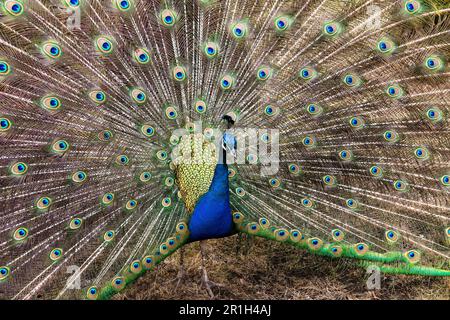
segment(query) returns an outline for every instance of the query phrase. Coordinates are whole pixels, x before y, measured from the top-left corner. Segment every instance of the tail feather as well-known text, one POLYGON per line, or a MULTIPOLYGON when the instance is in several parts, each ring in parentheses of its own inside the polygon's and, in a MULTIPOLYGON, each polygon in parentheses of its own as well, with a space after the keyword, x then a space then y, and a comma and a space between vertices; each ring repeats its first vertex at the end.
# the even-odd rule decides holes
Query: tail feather
POLYGON ((235 120, 239 138, 256 142, 245 152, 245 164, 230 165, 230 199, 237 231, 285 242, 320 255, 351 258, 379 265, 384 273, 448 276, 450 203, 449 192, 450 157, 448 64, 450 23, 448 3, 444 0, 384 1, 363 0, 251 1, 142 1, 80 0, 78 5, 66 0, 3 0, 0 12, 0 139, 2 147, 0 158, 0 296, 9 299, 58 298, 108 298, 162 261, 189 240, 187 228, 191 210, 184 205, 182 191, 198 186, 194 183, 181 188, 169 154, 180 141, 173 131, 182 128, 193 133, 199 120, 206 136, 219 126, 224 114, 231 114, 235 120), (279 158, 272 161, 280 171, 266 176, 268 163, 258 152, 262 147, 274 148, 270 128, 279 130, 279 158), (268 130, 253 134, 252 128, 268 130))

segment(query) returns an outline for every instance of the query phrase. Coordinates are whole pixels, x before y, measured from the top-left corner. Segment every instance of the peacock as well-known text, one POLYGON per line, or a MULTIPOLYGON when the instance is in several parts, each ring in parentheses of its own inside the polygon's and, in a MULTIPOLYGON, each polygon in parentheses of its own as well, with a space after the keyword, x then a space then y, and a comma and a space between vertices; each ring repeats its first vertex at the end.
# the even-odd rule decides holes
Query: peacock
MULTIPOLYGON (((352 261, 363 267, 376 266, 382 273, 449 277, 450 213, 450 72, 447 64, 450 51, 450 2, 446 0, 0 0, 0 299, 109 299, 147 273, 156 271, 157 266, 180 248, 180 271, 183 265, 183 247, 199 240, 202 248, 207 240, 241 234, 284 243, 315 255, 352 261)), ((201 278, 209 292, 211 283, 204 266, 201 278)))

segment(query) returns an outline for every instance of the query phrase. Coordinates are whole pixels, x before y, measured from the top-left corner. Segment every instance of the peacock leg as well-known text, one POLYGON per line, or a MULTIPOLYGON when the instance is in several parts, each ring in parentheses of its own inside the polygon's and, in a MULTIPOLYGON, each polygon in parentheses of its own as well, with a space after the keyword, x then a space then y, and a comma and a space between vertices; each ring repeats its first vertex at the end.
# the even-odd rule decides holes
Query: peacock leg
POLYGON ((175 289, 176 290, 184 279, 185 279, 186 273, 185 267, 184 264, 184 247, 181 247, 179 250, 180 255, 179 256, 179 268, 178 273, 176 278, 170 282, 177 281, 177 283, 175 289))
POLYGON ((206 241, 200 241, 201 261, 201 267, 202 275, 201 280, 202 278, 202 284, 206 289, 208 293, 211 298, 215 298, 215 296, 211 288, 214 287, 223 287, 223 285, 210 281, 208 275, 205 265, 206 255, 206 241))

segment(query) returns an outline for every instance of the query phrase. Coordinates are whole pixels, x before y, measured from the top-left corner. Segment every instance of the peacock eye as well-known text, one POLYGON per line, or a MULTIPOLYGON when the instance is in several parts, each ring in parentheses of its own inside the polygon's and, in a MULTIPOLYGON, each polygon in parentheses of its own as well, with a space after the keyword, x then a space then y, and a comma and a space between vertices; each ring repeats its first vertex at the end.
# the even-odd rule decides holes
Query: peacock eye
POLYGON ((26 163, 22 162, 17 162, 13 164, 12 164, 9 169, 11 175, 16 176, 21 176, 27 173, 28 169, 28 165, 26 163))
POLYGON ((263 133, 260 137, 261 141, 265 143, 269 143, 270 141, 270 137, 268 133, 263 133))
POLYGON ((246 37, 248 32, 248 24, 245 22, 237 22, 231 25, 231 30, 232 36, 236 39, 242 39, 246 37))
POLYGON ((261 218, 259 219, 259 223, 263 228, 267 228, 270 224, 269 220, 265 218, 261 218))
POLYGON ((130 91, 130 96, 134 102, 138 104, 139 105, 145 103, 147 99, 147 95, 146 94, 142 89, 138 88, 135 88, 130 91))
POLYGON ((216 58, 219 52, 219 46, 216 42, 210 41, 208 42, 206 42, 203 49, 204 53, 205 54, 207 58, 216 58))
POLYGON ((121 165, 127 165, 129 164, 129 160, 128 156, 124 155, 120 155, 116 157, 116 164, 121 165))
POLYGON ((0 266, 0 281, 6 280, 9 276, 10 276, 11 272, 10 268, 4 266, 0 266))
POLYGON ((246 195, 246 191, 241 187, 237 187, 235 190, 236 194, 240 197, 244 197, 246 195))
POLYGON ((314 117, 318 116, 323 113, 323 108, 317 104, 311 103, 306 106, 306 110, 308 113, 310 115, 314 117))
POLYGON ((358 208, 359 204, 357 200, 353 199, 349 198, 351 199, 347 199, 346 202, 347 207, 353 210, 356 210, 358 208))
POLYGON ((275 30, 279 32, 283 32, 287 30, 291 27, 293 20, 291 17, 284 15, 283 15, 276 18, 275 18, 274 22, 275 30))
POLYGON ((83 220, 79 218, 75 218, 71 220, 69 224, 69 228, 72 230, 74 230, 79 229, 82 225, 83 220))
POLYGON ((336 184, 336 180, 334 176, 328 175, 324 175, 322 179, 325 184, 325 185, 330 186, 334 186, 336 184))
POLYGON ((343 240, 345 236, 344 232, 339 229, 333 229, 331 233, 333 240, 339 242, 343 240))
POLYGON ((164 255, 165 254, 167 254, 169 249, 167 244, 166 243, 162 243, 160 246, 160 253, 164 255))
POLYGON ((388 86, 387 90, 386 88, 386 93, 387 93, 389 97, 397 99, 403 96, 404 91, 403 90, 399 85, 395 84, 388 86))
POLYGON ((149 256, 145 256, 142 260, 142 265, 143 263, 144 268, 149 269, 152 267, 153 267, 154 262, 153 257, 149 256))
POLYGON ((54 248, 50 253, 50 259, 53 261, 57 261, 61 259, 63 255, 63 250, 60 248, 54 248))
POLYGON ((117 0, 115 1, 116 7, 121 11, 125 11, 123 12, 130 10, 132 6, 130 0, 117 0))
POLYGON ((353 248, 357 255, 361 256, 366 254, 369 248, 367 244, 363 243, 358 243, 354 245, 353 248))
POLYGON ((382 39, 378 41, 377 46, 378 51, 384 54, 389 54, 393 52, 396 48, 396 46, 394 42, 391 39, 387 38, 382 38, 382 39))
POLYGON ((399 139, 399 135, 396 131, 392 130, 388 130, 383 133, 383 137, 387 142, 394 143, 398 141, 399 139))
POLYGON ((244 219, 244 215, 240 212, 234 212, 233 215, 233 221, 236 223, 241 223, 244 219))
POLYGON ((410 14, 414 14, 418 13, 421 8, 421 6, 420 2, 416 0, 411 0, 413 1, 406 1, 404 7, 405 11, 410 14))
POLYGON ((275 178, 273 178, 269 180, 269 185, 273 188, 275 189, 279 187, 281 183, 279 179, 275 178))
POLYGON ((302 139, 302 144, 306 147, 308 148, 313 147, 316 145, 316 141, 315 137, 309 136, 307 136, 302 139))
POLYGON ((101 203, 106 206, 109 205, 113 202, 114 198, 115 197, 113 193, 107 193, 103 195, 101 199, 101 203))
POLYGON ((156 155, 158 159, 158 160, 163 161, 167 160, 168 156, 167 152, 163 150, 159 150, 161 151, 158 151, 156 155))
POLYGON ((165 9, 161 11, 160 15, 160 19, 163 25, 167 27, 173 27, 175 24, 178 18, 178 16, 176 12, 174 10, 170 9, 165 9))
POLYGON ((302 201, 302 205, 307 208, 312 208, 314 204, 314 202, 308 198, 303 198, 302 201))
POLYGON ((388 242, 390 243, 394 243, 398 241, 399 237, 399 235, 396 231, 392 230, 387 230, 385 233, 385 237, 388 242))
POLYGON ((44 196, 42 197, 40 197, 36 202, 36 208, 39 210, 45 210, 49 208, 52 203, 52 199, 48 197, 44 196))
POLYGON ((300 167, 296 164, 289 164, 288 167, 289 168, 289 172, 295 175, 300 173, 300 167))
POLYGON ((40 101, 40 103, 41 107, 47 110, 51 111, 55 111, 61 108, 61 103, 59 99, 59 98, 52 96, 44 96, 40 101))
POLYGON ((119 276, 114 278, 113 278, 111 282, 112 287, 117 291, 119 291, 121 290, 125 287, 126 283, 124 278, 119 276))
POLYGON ((166 179, 164 181, 165 186, 168 187, 172 187, 174 185, 175 181, 176 180, 172 177, 166 177, 166 179))
POLYGON ((72 182, 76 183, 80 183, 84 182, 87 178, 87 176, 86 172, 82 171, 78 171, 74 173, 73 173, 71 177, 72 182))
POLYGON ((97 136, 99 140, 104 141, 108 141, 113 137, 113 133, 109 130, 104 130, 100 132, 99 132, 97 136))
POLYGON ((170 106, 165 109, 165 113, 166 117, 170 120, 173 120, 177 118, 178 114, 178 113, 174 106, 170 106))
POLYGON ((106 100, 106 95, 103 91, 99 90, 94 90, 89 93, 89 97, 94 103, 99 104, 103 104, 106 100))
POLYGON ((260 67, 257 71, 257 79, 261 81, 265 81, 271 78, 273 73, 273 71, 271 68, 267 67, 260 67))
POLYGON ((260 225, 255 222, 253 222, 247 225, 247 229, 251 234, 255 234, 256 233, 260 230, 260 225))
POLYGON ((113 230, 109 230, 104 233, 103 238, 105 242, 109 242, 113 240, 115 235, 115 232, 113 230))
POLYGON ((337 245, 334 245, 329 247, 329 250, 333 256, 334 257, 340 257, 342 255, 343 251, 342 247, 337 245))
POLYGON ((347 86, 351 87, 355 87, 359 86, 362 82, 360 78, 356 75, 351 73, 350 74, 346 74, 343 79, 343 81, 347 86))
POLYGON ((273 231, 275 236, 276 240, 280 241, 284 241, 288 239, 290 235, 290 234, 286 229, 280 228, 281 229, 276 229, 273 231))
POLYGON ((442 59, 440 57, 433 55, 428 57, 427 57, 424 62, 425 67, 428 69, 432 71, 437 71, 441 70, 444 64, 442 59))
POLYGON ((279 110, 278 107, 272 106, 273 105, 269 105, 264 108, 264 113, 268 116, 273 116, 277 114, 279 110))
POLYGON ((378 178, 382 176, 383 174, 383 172, 381 168, 377 166, 372 166, 369 171, 371 175, 378 178))
POLYGON ((1 266, 0 269, 0 281, 2 281, 8 278, 10 274, 10 268, 9 268, 5 266, 1 266))
POLYGON ((9 64, 6 61, 0 60, 0 76, 5 76, 11 73, 11 68, 9 64))
POLYGON ((426 115, 427 119, 431 121, 434 124, 439 122, 442 121, 443 117, 443 113, 440 109, 436 107, 433 107, 426 110, 426 115))
POLYGON ((140 273, 142 270, 141 262, 139 260, 135 260, 130 263, 130 269, 131 273, 136 274, 140 273))
POLYGON ((150 172, 145 171, 140 174, 139 179, 142 182, 148 182, 151 178, 152 176, 150 172))
POLYGON ((20 241, 25 240, 28 236, 29 232, 27 228, 21 227, 17 229, 16 229, 13 235, 13 239, 16 241, 20 241))
POLYGON ((407 181, 400 180, 396 180, 393 182, 394 188, 398 191, 406 191, 408 186, 409 185, 405 182, 407 181))
POLYGON ((339 158, 344 161, 348 161, 352 160, 353 156, 353 154, 351 150, 341 150, 338 154, 339 158))
POLYGON ((299 76, 304 80, 310 80, 314 79, 317 75, 317 71, 313 68, 308 66, 303 68, 299 71, 299 76))
POLYGON ((226 91, 230 90, 234 86, 235 80, 231 75, 224 75, 220 81, 220 85, 222 90, 226 91))
POLYGON ((20 1, 14 0, 6 0, 3 5, 5 9, 8 14, 15 17, 20 15, 23 13, 24 9, 23 5, 20 1))
POLYGON ((133 53, 133 57, 136 62, 143 65, 149 63, 150 61, 150 51, 144 48, 137 48, 133 53))
POLYGON ((429 159, 430 155, 430 154, 427 148, 423 147, 419 147, 415 149, 414 152, 415 157, 420 160, 425 160, 429 159))
POLYGON ((360 117, 356 116, 349 119, 349 123, 352 128, 357 130, 363 128, 365 124, 365 121, 360 117))
POLYGON ((87 299, 92 300, 96 300, 98 297, 98 291, 97 287, 93 286, 87 289, 86 294, 87 299))
POLYGON ((186 223, 185 222, 182 222, 178 223, 176 227, 176 231, 181 234, 186 234, 188 231, 188 227, 186 223))
POLYGON ((178 82, 181 82, 185 80, 186 78, 186 68, 182 66, 175 66, 172 70, 172 75, 174 80, 178 82))
POLYGON ((170 207, 172 203, 171 199, 170 197, 166 197, 162 199, 162 203, 161 201, 163 207, 166 208, 170 207))
POLYGON ((406 261, 412 264, 415 264, 419 262, 421 258, 421 256, 419 252, 415 250, 410 250, 404 253, 404 257, 406 258, 406 261))
POLYGON ((97 50, 102 54, 110 54, 114 50, 114 46, 112 40, 107 37, 103 36, 101 36, 97 38, 95 42, 97 50))
POLYGON ((307 242, 309 249, 316 251, 323 247, 323 241, 321 239, 317 238, 309 238, 307 242))
POLYGON ((300 240, 301 236, 301 232, 295 229, 294 229, 290 231, 290 237, 292 241, 297 242, 300 240))
POLYGON ((323 33, 328 36, 337 36, 342 30, 342 25, 336 22, 327 22, 329 23, 325 23, 323 27, 323 33))
POLYGON ((149 125, 145 124, 141 126, 141 130, 140 130, 142 134, 146 137, 150 138, 151 137, 155 134, 155 128, 149 125))
POLYGON ((450 175, 446 174, 442 176, 441 175, 440 181, 443 186, 448 187, 450 186, 450 175))
POLYGON ((60 57, 62 55, 62 51, 60 45, 57 43, 53 41, 46 41, 48 42, 44 42, 41 48, 43 54, 47 57, 52 59, 56 59, 60 57))
POLYGON ((255 154, 248 154, 246 158, 247 162, 250 164, 254 164, 258 163, 258 156, 255 154))
POLYGON ((80 5, 80 1, 78 0, 63 0, 63 1, 67 7, 74 9, 78 8, 80 5))
POLYGON ((195 102, 194 106, 196 111, 201 114, 205 113, 207 109, 207 105, 205 101, 201 99, 197 99, 195 102))
POLYGON ((132 200, 128 200, 125 206, 126 210, 132 210, 136 208, 137 204, 137 200, 131 199, 132 200))

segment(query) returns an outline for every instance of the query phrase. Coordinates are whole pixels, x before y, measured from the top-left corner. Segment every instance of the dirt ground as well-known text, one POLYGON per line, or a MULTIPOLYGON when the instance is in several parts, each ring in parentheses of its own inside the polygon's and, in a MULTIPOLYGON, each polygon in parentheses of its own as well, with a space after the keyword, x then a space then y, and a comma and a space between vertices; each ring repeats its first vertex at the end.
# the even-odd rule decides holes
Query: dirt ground
MULTIPOLYGON (((219 285, 212 288, 216 299, 282 299, 289 300, 330 299, 337 300, 346 299, 357 300, 380 299, 429 299, 450 300, 450 279, 396 275, 382 275, 381 280, 381 290, 367 291, 366 283, 368 276, 363 268, 357 267, 353 261, 334 260, 316 256, 283 244, 257 238, 248 240, 235 236, 227 239, 209 240, 207 244, 207 258, 206 263, 209 279, 219 285)), ((177 280, 180 252, 176 253, 159 266, 156 272, 148 273, 134 284, 113 298, 116 299, 137 299, 141 300, 158 299, 210 299, 208 293, 201 284, 201 259, 199 243, 194 243, 185 247, 185 276, 179 284, 177 280)))

